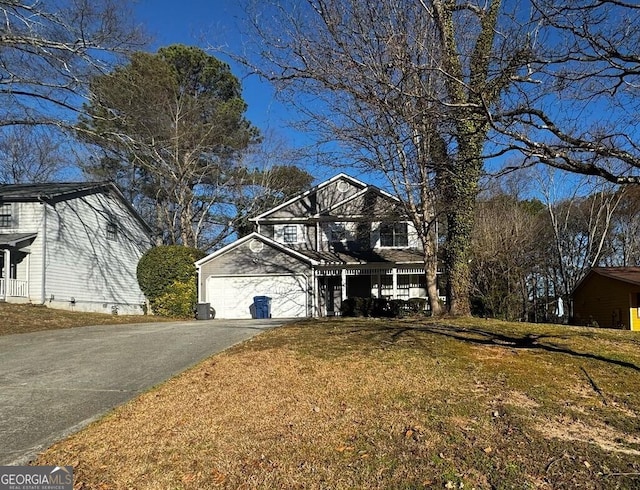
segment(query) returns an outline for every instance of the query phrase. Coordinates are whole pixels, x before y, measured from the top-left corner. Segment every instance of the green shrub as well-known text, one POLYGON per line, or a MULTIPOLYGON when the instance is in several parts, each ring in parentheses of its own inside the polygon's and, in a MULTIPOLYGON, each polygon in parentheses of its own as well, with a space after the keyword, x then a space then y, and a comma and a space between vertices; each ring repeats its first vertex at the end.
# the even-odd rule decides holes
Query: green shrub
POLYGON ((403 300, 388 300, 384 298, 374 298, 352 297, 344 300, 341 304, 340 310, 342 316, 349 317, 377 317, 396 318, 402 316, 403 312, 408 311, 408 303, 403 300))
POLYGON ((141 257, 137 267, 137 278, 141 289, 149 301, 154 314, 162 316, 192 316, 196 301, 196 271, 194 262, 205 256, 204 252, 194 248, 176 245, 171 246, 160 246, 152 248, 141 257))
POLYGON ((192 317, 193 315, 197 300, 197 290, 195 281, 184 282, 176 281, 168 287, 164 293, 150 301, 152 310, 156 315, 168 317, 192 317))
POLYGON ((409 310, 413 313, 419 313, 424 312, 426 308, 427 300, 424 298, 415 297, 417 298, 408 298, 408 306, 409 310))

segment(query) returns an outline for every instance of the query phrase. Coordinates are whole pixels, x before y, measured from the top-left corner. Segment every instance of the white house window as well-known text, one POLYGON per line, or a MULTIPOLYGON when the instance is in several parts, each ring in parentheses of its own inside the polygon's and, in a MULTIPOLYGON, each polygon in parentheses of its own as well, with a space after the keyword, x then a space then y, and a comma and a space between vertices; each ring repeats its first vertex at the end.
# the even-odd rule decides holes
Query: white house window
POLYGON ((117 235, 118 229, 117 224, 113 222, 111 222, 107 224, 106 232, 106 236, 108 240, 115 240, 117 239, 117 235))
POLYGON ((289 244, 298 242, 298 227, 295 225, 285 225, 283 228, 283 242, 289 244))
POLYGON ((12 208, 10 203, 6 203, 1 205, 0 206, 0 228, 5 228, 12 227, 13 225, 12 212, 12 208))
POLYGON ((380 226, 380 247, 408 247, 408 230, 407 223, 401 223, 385 223, 380 226))

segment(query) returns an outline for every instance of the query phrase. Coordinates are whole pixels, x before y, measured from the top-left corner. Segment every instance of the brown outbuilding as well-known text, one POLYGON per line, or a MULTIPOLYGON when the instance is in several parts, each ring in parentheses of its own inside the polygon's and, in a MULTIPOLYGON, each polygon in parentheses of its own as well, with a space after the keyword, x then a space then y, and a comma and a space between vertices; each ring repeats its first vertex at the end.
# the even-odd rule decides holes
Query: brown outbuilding
POLYGON ((640 267, 593 267, 575 287, 572 294, 574 323, 581 325, 587 325, 635 330, 640 330, 640 267))

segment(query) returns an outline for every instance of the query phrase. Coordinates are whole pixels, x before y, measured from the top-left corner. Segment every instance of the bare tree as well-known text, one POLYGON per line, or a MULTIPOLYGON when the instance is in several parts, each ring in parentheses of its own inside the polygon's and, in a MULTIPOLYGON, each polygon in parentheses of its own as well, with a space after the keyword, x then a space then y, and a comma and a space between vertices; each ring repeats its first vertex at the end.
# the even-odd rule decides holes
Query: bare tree
MULTIPOLYGON (((517 152, 526 166, 541 163, 618 182, 633 182, 640 166, 637 131, 638 56, 635 51, 640 39, 640 6, 616 0, 589 0, 577 3, 548 0, 503 1, 499 0, 377 0, 366 2, 351 0, 308 0, 304 2, 261 2, 252 19, 258 43, 257 55, 248 55, 247 64, 277 85, 282 94, 305 109, 315 127, 348 147, 347 157, 390 176, 417 196, 423 228, 434 221, 433 194, 440 196, 447 225, 444 262, 448 278, 448 305, 453 314, 468 314, 470 244, 478 186, 486 160, 517 152)), ((425 256, 434 253, 425 246, 425 256)))
POLYGON ((281 20, 275 25, 263 22, 263 17, 256 17, 253 26, 261 40, 268 40, 264 58, 269 64, 254 68, 274 82, 288 101, 296 104, 308 118, 299 122, 314 129, 321 145, 333 146, 332 141, 339 139, 339 164, 344 165, 345 159, 366 171, 373 170, 384 176, 397 195, 402 199, 406 213, 414 224, 423 246, 427 287, 432 311, 438 314, 441 310, 436 283, 437 261, 437 203, 436 168, 445 146, 438 132, 436 103, 443 89, 443 78, 434 67, 439 61, 431 48, 436 43, 433 17, 422 15, 422 8, 409 7, 400 1, 365 3, 331 1, 294 5, 277 3, 266 9, 281 20), (306 94, 308 104, 298 104, 300 94, 306 94))
POLYGON ((620 191, 620 200, 613 217, 611 228, 611 232, 609 240, 611 249, 608 255, 604 257, 604 264, 610 266, 636 266, 640 265, 640 186, 625 186, 620 191))
POLYGON ((60 128, 72 128, 84 101, 90 75, 107 70, 117 61, 118 55, 143 44, 143 38, 130 11, 130 3, 125 0, 64 0, 53 2, 38 0, 0 0, 0 126, 29 125, 48 125, 60 128))
POLYGON ((479 197, 476 209, 473 239, 473 252, 471 264, 472 283, 471 292, 473 313, 485 316, 499 317, 508 320, 527 320, 536 316, 531 314, 536 305, 535 276, 542 267, 540 261, 541 235, 547 222, 546 209, 542 202, 534 198, 525 199, 527 173, 510 174, 510 180, 503 179, 490 181, 479 197))
MULTIPOLYGON (((563 297, 567 302, 574 287, 589 269, 599 265, 611 251, 610 247, 612 227, 616 210, 624 194, 617 192, 613 185, 584 178, 571 189, 569 195, 564 194, 559 198, 556 193, 566 192, 566 182, 562 185, 555 181, 556 172, 547 172, 546 177, 541 183, 541 188, 548 211, 550 238, 542 242, 553 245, 553 259, 551 264, 555 272, 549 271, 555 294, 563 297)), ((561 179, 565 179, 566 175, 561 175, 561 179)))
POLYGON ((0 183, 26 183, 55 181, 61 179, 63 171, 72 167, 75 163, 70 157, 70 153, 67 147, 46 127, 19 126, 0 128, 0 183))

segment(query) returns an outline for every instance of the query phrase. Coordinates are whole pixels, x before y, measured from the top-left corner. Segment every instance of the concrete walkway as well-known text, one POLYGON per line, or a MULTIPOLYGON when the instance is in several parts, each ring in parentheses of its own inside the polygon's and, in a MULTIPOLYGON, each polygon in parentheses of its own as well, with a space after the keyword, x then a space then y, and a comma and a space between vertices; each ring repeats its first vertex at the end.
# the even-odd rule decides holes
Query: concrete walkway
POLYGON ((268 329, 283 324, 283 320, 212 320, 87 327, 0 336, 0 465, 24 464, 55 442, 82 428, 108 411, 215 353, 268 329))

